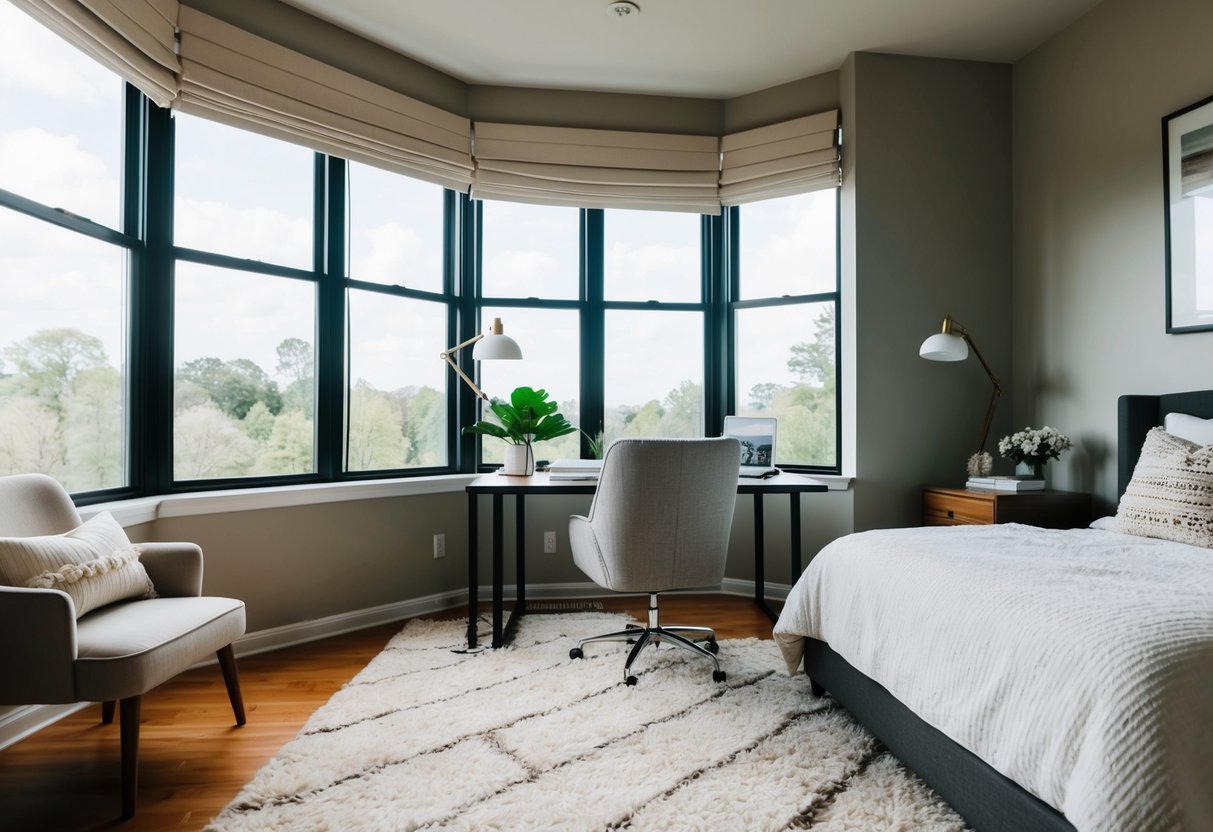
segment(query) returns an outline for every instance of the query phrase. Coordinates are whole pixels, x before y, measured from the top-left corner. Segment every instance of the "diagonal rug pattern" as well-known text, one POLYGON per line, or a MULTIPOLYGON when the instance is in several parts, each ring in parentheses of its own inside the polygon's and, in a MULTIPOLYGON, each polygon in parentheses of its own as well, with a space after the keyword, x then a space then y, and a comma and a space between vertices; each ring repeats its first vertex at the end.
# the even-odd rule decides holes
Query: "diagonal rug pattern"
POLYGON ((812 696, 806 677, 787 677, 776 645, 756 639, 720 641, 719 658, 728 675, 725 684, 712 683, 710 664, 678 649, 648 650, 638 664, 638 686, 622 685, 623 644, 587 645, 585 660, 571 661, 567 653, 578 637, 620 628, 629 619, 609 612, 527 616, 509 649, 459 654, 465 629, 459 621, 411 621, 366 668, 330 699, 207 827, 214 832, 325 830, 368 832, 425 829, 607 830, 932 830, 958 832, 966 827, 947 805, 829 699, 812 696))

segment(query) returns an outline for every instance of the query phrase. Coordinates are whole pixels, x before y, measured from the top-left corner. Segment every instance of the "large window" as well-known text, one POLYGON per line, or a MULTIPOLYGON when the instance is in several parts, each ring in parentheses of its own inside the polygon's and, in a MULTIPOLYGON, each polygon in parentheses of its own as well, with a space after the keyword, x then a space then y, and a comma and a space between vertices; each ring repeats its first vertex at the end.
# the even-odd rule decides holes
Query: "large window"
POLYGON ((2 3, 0 17, 4 58, 0 62, 0 242, 0 474, 40 472, 52 475, 75 493, 120 488, 128 484, 127 397, 129 252, 135 241, 122 229, 123 83, 6 2, 2 3))
POLYGON ((459 430, 485 413, 438 354, 500 319, 523 348, 524 360, 476 363, 467 349, 458 358, 490 396, 507 397, 516 386, 544 388, 579 432, 537 448, 539 459, 580 456, 594 435, 696 437, 718 433, 726 413, 775 415, 780 421, 780 466, 816 471, 837 470, 837 196, 832 190, 727 209, 718 215, 483 202, 396 173, 329 156, 246 130, 158 108, 8 4, 0 5, 0 198, 0 474, 37 471, 53 474, 84 501, 167 491, 477 470, 502 460, 502 442, 464 438, 459 430))
POLYGON ((778 465, 837 466, 836 310, 838 278, 837 255, 837 193, 829 190, 747 205, 740 209, 737 281, 739 300, 734 303, 736 412, 745 415, 770 415, 779 419, 778 465))

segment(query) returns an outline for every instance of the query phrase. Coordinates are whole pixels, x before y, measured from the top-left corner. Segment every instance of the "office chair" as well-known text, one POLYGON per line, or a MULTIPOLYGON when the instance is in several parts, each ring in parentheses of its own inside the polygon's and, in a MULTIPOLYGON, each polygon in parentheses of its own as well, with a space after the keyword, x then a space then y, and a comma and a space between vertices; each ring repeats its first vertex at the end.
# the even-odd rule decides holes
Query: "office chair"
POLYGON ((720 669, 715 632, 710 627, 662 626, 659 620, 658 593, 670 590, 720 585, 723 575, 736 497, 740 447, 735 438, 724 437, 707 439, 621 439, 611 444, 606 453, 595 496, 588 517, 570 516, 570 544, 575 564, 597 584, 612 591, 649 593, 648 625, 581 639, 570 652, 570 659, 582 659, 584 644, 605 641, 634 641, 624 667, 625 685, 637 684, 631 668, 645 646, 664 643, 687 649, 712 661, 714 682, 725 681, 725 672, 720 669))

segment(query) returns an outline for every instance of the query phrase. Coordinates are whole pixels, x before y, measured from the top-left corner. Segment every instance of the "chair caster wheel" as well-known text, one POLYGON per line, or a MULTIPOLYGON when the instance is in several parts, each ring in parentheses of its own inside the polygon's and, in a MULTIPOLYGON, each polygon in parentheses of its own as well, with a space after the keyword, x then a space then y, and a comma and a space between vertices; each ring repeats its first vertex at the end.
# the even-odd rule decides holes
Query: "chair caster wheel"
POLYGON ((713 681, 719 683, 726 681, 726 673, 723 671, 717 670, 713 672, 713 681))
POLYGON ((714 640, 708 640, 704 645, 708 652, 713 654, 717 654, 719 650, 718 643, 714 640))
POLYGON ((569 658, 575 660, 583 658, 583 650, 576 647, 569 650, 569 658))
POLYGON ((625 678, 625 685, 630 686, 635 686, 637 683, 637 677, 630 675, 625 678))

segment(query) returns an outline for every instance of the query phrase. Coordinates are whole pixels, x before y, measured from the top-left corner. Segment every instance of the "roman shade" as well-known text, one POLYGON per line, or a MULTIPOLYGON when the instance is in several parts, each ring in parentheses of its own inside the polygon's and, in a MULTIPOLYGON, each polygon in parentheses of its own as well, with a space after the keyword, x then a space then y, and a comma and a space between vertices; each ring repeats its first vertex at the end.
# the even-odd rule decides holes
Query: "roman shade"
POLYGON ((724 136, 722 140, 722 158, 720 176, 720 200, 723 205, 733 205, 841 186, 841 174, 838 134, 839 119, 837 109, 724 136))
POLYGON ((173 108, 307 146, 313 149, 381 167, 458 190, 466 190, 471 181, 470 121, 259 37, 184 5, 178 17, 181 88, 173 108))
POLYGON ((177 0, 13 0, 14 4, 29 14, 45 26, 132 84, 160 106, 168 106, 177 94, 178 86, 176 75, 180 69, 175 49, 175 30, 179 6, 177 0))
POLYGON ((476 122, 474 128, 474 153, 476 165, 471 195, 476 198, 595 208, 601 207, 720 213, 717 185, 719 173, 719 141, 718 137, 476 122))

